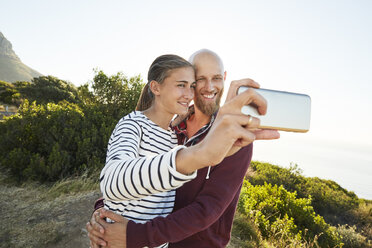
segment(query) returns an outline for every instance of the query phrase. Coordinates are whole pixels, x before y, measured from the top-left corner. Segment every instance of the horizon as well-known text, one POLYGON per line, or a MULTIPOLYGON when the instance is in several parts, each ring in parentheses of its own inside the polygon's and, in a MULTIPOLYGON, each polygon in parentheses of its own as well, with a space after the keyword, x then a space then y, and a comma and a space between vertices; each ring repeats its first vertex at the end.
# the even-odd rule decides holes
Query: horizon
POLYGON ((12 43, 14 51, 26 65, 45 75, 52 75, 78 86, 92 80, 94 68, 102 69, 108 76, 122 71, 128 78, 140 74, 143 79, 152 60, 163 53, 175 53, 187 59, 194 51, 205 48, 215 51, 222 58, 227 74, 225 93, 231 80, 249 77, 260 83, 260 87, 308 94, 312 99, 312 113, 310 131, 304 134, 284 133, 279 141, 256 141, 253 160, 266 161, 286 167, 292 162, 298 164, 306 176, 314 176, 335 181, 343 187, 366 199, 372 199, 372 194, 368 189, 372 188, 372 117, 368 111, 372 104, 372 76, 369 71, 372 66, 372 18, 369 13, 372 9, 372 1, 330 1, 325 3, 321 1, 304 2, 282 1, 230 1, 226 3, 211 1, 202 2, 190 1, 179 6, 170 1, 126 3, 122 1, 112 1, 105 3, 98 1, 67 1, 59 3, 43 1, 24 1, 5 1, 0 20, 0 31, 12 43))

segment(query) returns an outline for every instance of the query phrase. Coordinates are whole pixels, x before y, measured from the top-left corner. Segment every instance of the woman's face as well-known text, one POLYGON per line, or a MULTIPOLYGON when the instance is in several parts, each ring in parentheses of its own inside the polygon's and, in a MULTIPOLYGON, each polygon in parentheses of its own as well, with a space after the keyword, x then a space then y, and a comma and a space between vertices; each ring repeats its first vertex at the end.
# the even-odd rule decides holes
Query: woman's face
POLYGON ((157 99, 156 99, 163 109, 172 114, 176 114, 181 115, 187 113, 189 105, 194 96, 195 78, 195 73, 193 68, 189 67, 183 67, 185 68, 172 69, 168 77, 164 79, 163 83, 159 84, 159 91, 157 99))

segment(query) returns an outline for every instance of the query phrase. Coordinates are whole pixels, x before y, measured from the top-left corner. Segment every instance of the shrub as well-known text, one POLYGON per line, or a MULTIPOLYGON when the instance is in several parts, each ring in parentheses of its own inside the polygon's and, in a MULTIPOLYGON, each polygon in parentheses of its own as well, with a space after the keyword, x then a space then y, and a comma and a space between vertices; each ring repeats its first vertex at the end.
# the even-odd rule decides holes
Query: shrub
POLYGON ((252 169, 256 171, 255 176, 248 178, 253 185, 262 185, 266 182, 277 185, 281 185, 287 190, 291 192, 297 192, 298 197, 303 198, 307 198, 311 196, 312 201, 312 205, 317 213, 324 215, 331 213, 335 215, 343 215, 348 211, 358 207, 358 198, 355 194, 344 189, 335 182, 330 180, 325 180, 317 178, 307 178, 301 175, 301 172, 296 165, 292 166, 288 169, 266 163, 252 162, 251 165, 252 169))
POLYGON ((80 128, 83 121, 84 114, 78 106, 74 104, 66 102, 62 102, 59 104, 48 103, 47 105, 37 105, 35 101, 31 104, 26 100, 21 106, 17 115, 6 118, 6 122, 0 124, 2 132, 0 135, 0 161, 1 165, 10 169, 11 174, 21 181, 29 179, 43 181, 52 181, 74 173, 79 170, 79 166, 75 162, 77 147, 76 140, 80 138, 80 128))
POLYGON ((73 103, 79 103, 80 101, 77 88, 72 84, 70 83, 52 76, 40 76, 42 77, 35 78, 30 82, 15 82, 14 84, 16 87, 22 98, 27 99, 31 102, 36 101, 38 104, 57 103, 64 100, 73 103))
POLYGON ((15 86, 11 83, 5 82, 0 80, 0 102, 4 104, 10 105, 14 105, 19 106, 20 102, 19 97, 20 99, 20 95, 15 86))
POLYGON ((24 93, 26 88, 34 87, 34 91, 28 92, 29 99, 38 99, 31 103, 25 98, 19 109, 17 114, 6 118, 4 122, 0 122, 0 165, 9 171, 12 176, 18 181, 35 180, 42 182, 49 181, 55 181, 73 175, 81 175, 84 171, 97 172, 104 166, 107 144, 112 131, 119 119, 134 109, 142 88, 141 77, 127 78, 120 73, 116 75, 108 77, 100 70, 91 83, 94 90, 90 91, 88 85, 84 85, 76 89, 69 84, 50 76, 34 79, 34 83, 20 82, 15 83, 24 93), (40 89, 45 95, 41 94, 35 89, 40 89), (110 85, 109 90, 103 90, 110 85), (116 91, 115 95, 111 90, 116 91), (62 100, 56 103, 53 101, 62 100))
POLYGON ((344 248, 353 248, 368 247, 368 244, 366 240, 366 237, 363 236, 357 232, 356 231, 356 227, 354 226, 350 226, 346 224, 347 225, 339 225, 337 229, 338 233, 340 234, 345 245, 344 248))
POLYGON ((321 247, 342 247, 342 242, 335 228, 327 224, 322 217, 316 214, 311 204, 311 198, 297 198, 296 192, 291 193, 280 186, 268 184, 254 186, 245 180, 239 201, 238 208, 241 213, 254 220, 254 222, 258 227, 263 237, 267 238, 280 235, 280 240, 287 243, 298 242, 308 242, 318 238, 318 242, 321 247))

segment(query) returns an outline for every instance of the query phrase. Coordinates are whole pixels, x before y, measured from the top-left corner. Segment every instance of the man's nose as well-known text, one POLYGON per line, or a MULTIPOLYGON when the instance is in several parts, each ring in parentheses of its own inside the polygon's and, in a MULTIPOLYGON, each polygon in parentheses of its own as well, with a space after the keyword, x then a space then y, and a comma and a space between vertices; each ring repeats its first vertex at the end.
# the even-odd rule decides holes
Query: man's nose
POLYGON ((206 80, 205 89, 208 91, 213 91, 214 87, 212 80, 206 80))

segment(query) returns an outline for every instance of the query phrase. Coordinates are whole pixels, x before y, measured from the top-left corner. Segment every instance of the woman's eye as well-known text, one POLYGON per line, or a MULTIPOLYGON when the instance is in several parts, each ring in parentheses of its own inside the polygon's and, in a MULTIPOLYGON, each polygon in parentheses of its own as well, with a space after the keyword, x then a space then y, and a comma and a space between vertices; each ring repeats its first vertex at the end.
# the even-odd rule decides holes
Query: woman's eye
POLYGON ((191 84, 190 87, 191 88, 195 89, 196 87, 196 83, 195 82, 191 84))
POLYGON ((183 88, 185 87, 185 84, 179 84, 176 86, 183 88))

